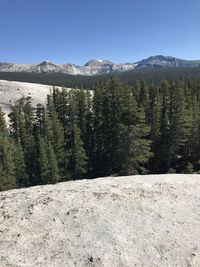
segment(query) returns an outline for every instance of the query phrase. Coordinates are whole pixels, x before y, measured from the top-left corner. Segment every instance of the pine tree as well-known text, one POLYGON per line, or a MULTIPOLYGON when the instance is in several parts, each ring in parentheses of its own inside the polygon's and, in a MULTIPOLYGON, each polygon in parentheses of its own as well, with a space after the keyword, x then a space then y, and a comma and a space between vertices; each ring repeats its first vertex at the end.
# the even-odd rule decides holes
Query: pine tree
POLYGON ((61 180, 64 181, 68 180, 67 171, 67 167, 69 159, 68 158, 68 154, 66 151, 66 146, 64 133, 64 129, 59 119, 54 105, 53 98, 50 94, 48 97, 47 114, 47 129, 46 131, 48 136, 47 139, 52 145, 58 162, 58 166, 60 173, 61 180))
POLYGON ((118 154, 119 142, 120 120, 121 113, 120 100, 123 90, 125 86, 118 78, 112 78, 105 81, 105 83, 100 84, 94 93, 94 101, 93 105, 94 111, 94 157, 95 165, 94 163, 95 172, 95 176, 103 176, 118 172, 119 168, 119 161, 118 154))
POLYGON ((94 118, 93 107, 92 98, 92 94, 88 89, 86 92, 86 104, 87 106, 86 110, 85 123, 85 135, 83 141, 84 139, 84 146, 85 150, 88 160, 88 177, 92 177, 93 169, 93 164, 92 166, 93 161, 93 157, 94 141, 94 131, 93 122, 94 118))
POLYGON ((8 134, 8 130, 6 126, 5 118, 4 117, 4 112, 3 114, 2 110, 0 106, 0 136, 3 136, 8 134))
POLYGON ((39 175, 39 183, 41 184, 45 184, 49 183, 50 179, 51 179, 50 174, 50 169, 49 165, 48 154, 44 139, 39 136, 38 139, 37 148, 38 146, 38 157, 39 175))
POLYGON ((171 162, 170 163, 171 167, 172 167, 178 171, 181 171, 181 165, 183 165, 182 168, 184 168, 186 157, 187 159, 187 142, 189 138, 191 132, 192 122, 192 115, 191 110, 187 107, 186 100, 184 94, 184 87, 182 82, 180 81, 181 82, 177 82, 175 88, 173 88, 171 99, 170 125, 170 142, 169 140, 170 149, 169 154, 170 152, 170 158, 171 162), (181 160, 182 164, 180 162, 181 160))
POLYGON ((162 103, 160 125, 160 137, 159 152, 157 158, 158 164, 158 168, 159 172, 164 173, 168 172, 170 168, 170 146, 169 142, 170 124, 169 116, 170 110, 170 102, 169 85, 167 81, 164 81, 161 88, 162 92, 162 103))
POLYGON ((129 175, 131 174, 142 173, 146 172, 145 164, 149 159, 152 155, 150 146, 151 142, 147 139, 149 132, 149 128, 145 122, 145 116, 143 108, 138 108, 135 98, 127 89, 124 97, 123 109, 121 122, 120 141, 119 151, 120 155, 121 169, 121 174, 129 175))
POLYGON ((76 124, 74 124, 73 127, 73 141, 72 139, 73 144, 71 149, 72 153, 70 163, 73 176, 73 179, 82 179, 87 172, 87 157, 85 151, 83 147, 83 142, 81 139, 81 137, 80 130, 76 124))
POLYGON ((14 161, 13 148, 13 144, 9 138, 7 137, 2 137, 4 138, 0 138, 0 156, 1 168, 3 172, 3 176, 0 179, 0 190, 7 190, 17 188, 17 183, 16 178, 14 161))
POLYGON ((76 96, 74 92, 70 91, 68 95, 69 100, 68 113, 68 120, 66 121, 65 128, 66 136, 67 150, 69 159, 68 170, 68 175, 69 175, 71 179, 79 179, 83 178, 87 171, 87 159, 86 152, 85 152, 83 140, 81 138, 81 132, 79 127, 78 126, 77 109, 77 105, 76 96))
POLYGON ((37 104, 36 110, 35 127, 36 134, 38 134, 42 136, 43 138, 46 134, 45 130, 46 132, 47 128, 46 130, 46 114, 44 106, 40 104, 37 104))
POLYGON ((81 137, 83 141, 85 139, 86 131, 86 121, 87 109, 86 94, 84 90, 82 89, 76 91, 75 96, 77 103, 77 123, 79 128, 81 132, 81 137))
POLYGON ((52 183, 55 183, 60 181, 61 180, 60 173, 58 165, 58 163, 55 152, 54 151, 53 147, 50 143, 48 146, 48 153, 49 169, 49 176, 48 180, 52 183))
POLYGON ((145 113, 145 120, 148 125, 149 125, 150 117, 150 111, 149 102, 150 98, 149 93, 149 88, 148 84, 145 80, 141 80, 140 85, 140 86, 138 94, 138 98, 137 103, 138 103, 138 107, 143 109, 145 113))
POLYGON ((192 164, 193 164, 194 170, 197 170, 199 173, 200 167, 200 97, 199 100, 196 94, 194 94, 192 98, 192 119, 193 117, 192 124, 191 135, 189 141, 189 149, 188 147, 189 153, 189 158, 192 164))
POLYGON ((96 177, 104 175, 104 169, 102 165, 103 151, 103 116, 102 112, 103 104, 103 91, 104 89, 102 84, 98 84, 95 88, 94 92, 93 101, 93 131, 94 129, 92 147, 91 160, 93 168, 92 172, 92 176, 96 177))
POLYGON ((14 159, 14 155, 13 151, 14 149, 14 145, 12 141, 9 137, 3 112, 2 111, 0 107, 0 176, 0 191, 5 190, 14 189, 12 188, 17 188, 16 176, 15 172, 14 159))
POLYGON ((14 144, 14 155, 15 173, 17 185, 17 187, 21 188, 22 187, 26 187, 29 185, 29 181, 26 166, 25 161, 25 157, 24 152, 20 143, 18 142, 14 144))
POLYGON ((154 156, 150 158, 149 166, 150 170, 154 172, 158 172, 158 162, 157 158, 159 154, 160 148, 160 134, 161 128, 160 130, 161 118, 161 98, 159 90, 159 88, 153 85, 151 85, 149 97, 149 108, 148 121, 150 129, 150 133, 149 137, 152 142, 151 147, 151 149, 154 154, 154 156))
POLYGON ((9 114, 11 125, 10 124, 11 131, 11 135, 17 143, 18 141, 22 147, 23 152, 25 157, 25 163, 29 178, 28 184, 32 185, 36 185, 38 184, 37 161, 37 156, 35 136, 34 130, 35 128, 35 119, 34 110, 31 104, 31 98, 29 97, 23 98, 25 97, 23 97, 15 103, 10 114, 9 114))

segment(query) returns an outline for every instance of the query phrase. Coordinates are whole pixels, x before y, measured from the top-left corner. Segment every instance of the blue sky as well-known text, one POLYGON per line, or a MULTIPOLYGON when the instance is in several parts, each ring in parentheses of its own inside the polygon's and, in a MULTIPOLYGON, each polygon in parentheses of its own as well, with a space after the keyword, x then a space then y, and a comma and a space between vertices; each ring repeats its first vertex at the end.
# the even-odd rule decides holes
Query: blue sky
POLYGON ((70 0, 0 0, 0 62, 36 63, 46 59, 59 63, 65 63, 69 62, 77 64, 83 64, 92 58, 103 59, 108 59, 114 62, 134 62, 152 55, 161 54, 174 56, 187 59, 200 59, 200 0, 70 0))

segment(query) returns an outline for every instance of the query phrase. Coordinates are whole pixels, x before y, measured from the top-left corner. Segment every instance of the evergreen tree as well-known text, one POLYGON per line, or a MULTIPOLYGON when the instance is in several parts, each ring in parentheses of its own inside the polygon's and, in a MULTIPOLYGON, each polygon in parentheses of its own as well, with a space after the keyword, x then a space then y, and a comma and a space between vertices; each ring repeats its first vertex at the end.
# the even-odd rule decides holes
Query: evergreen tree
POLYGON ((74 124, 73 127, 72 147, 71 149, 72 153, 70 163, 70 168, 72 171, 73 179, 79 179, 84 178, 84 176, 87 172, 87 157, 85 151, 83 147, 83 142, 81 139, 80 130, 76 124, 74 124))
POLYGON ((78 128, 77 109, 77 101, 76 101, 74 92, 70 91, 68 95, 69 100, 68 113, 68 121, 66 121, 65 129, 66 135, 67 150, 68 152, 69 162, 68 167, 69 165, 69 170, 68 175, 70 175, 72 180, 73 179, 82 179, 87 171, 87 159, 86 152, 85 152, 83 140, 81 138, 81 132, 79 126, 78 128))
POLYGON ((14 189, 12 188, 17 188, 17 184, 15 171, 14 160, 14 155, 13 151, 14 149, 14 145, 11 139, 9 138, 5 120, 4 115, 0 107, 0 191, 5 190, 14 189))
POLYGON ((184 96, 184 88, 182 83, 181 81, 176 84, 176 85, 172 92, 171 102, 170 123, 170 138, 169 145, 170 143, 170 148, 169 152, 171 161, 170 163, 170 167, 172 167, 178 171, 181 171, 181 167, 184 168, 186 157, 187 159, 187 142, 189 138, 191 132, 192 122, 192 115, 191 110, 187 107, 186 102, 186 100, 184 96), (182 165, 178 162, 182 161, 182 165))
POLYGON ((55 152, 54 151, 53 147, 50 143, 48 146, 48 153, 49 169, 49 176, 48 180, 52 183, 55 183, 60 181, 61 180, 59 167, 58 164, 58 163, 55 152))
POLYGON ((50 94, 48 97, 47 110, 47 136, 48 134, 47 140, 52 144, 58 163, 59 170, 60 172, 60 176, 62 181, 66 181, 68 179, 67 172, 68 159, 68 155, 66 152, 66 146, 64 133, 64 129, 58 117, 53 100, 53 98, 50 94))
POLYGON ((27 187, 29 184, 29 180, 26 167, 25 161, 25 157, 24 152, 20 143, 19 142, 15 142, 17 143, 14 143, 14 156, 15 172, 17 187, 21 188, 22 187, 27 187))
POLYGON ((94 111, 94 158, 95 162, 94 166, 95 170, 95 176, 102 176, 109 175, 113 173, 118 172, 120 166, 118 157, 120 124, 121 109, 120 102, 121 97, 123 90, 125 86, 118 78, 112 78, 105 81, 105 83, 99 85, 99 86, 94 93, 94 101, 93 105, 94 111))
POLYGON ((149 165, 150 171, 157 172, 158 172, 158 165, 157 158, 159 154, 160 146, 160 134, 161 128, 160 130, 161 118, 161 99, 160 95, 159 88, 151 85, 149 99, 149 119, 150 133, 149 137, 152 142, 151 147, 151 149, 154 154, 154 155, 150 160, 149 165))
POLYGON ((161 88, 162 92, 162 101, 160 129, 160 137, 159 152, 157 158, 158 165, 158 169, 161 173, 165 173, 169 171, 170 167, 170 146, 169 142, 170 124, 169 116, 170 112, 170 102, 169 85, 167 81, 164 81, 161 88))
POLYGON ((39 136, 38 139, 37 148, 38 146, 38 156, 39 174, 39 178, 40 184, 45 184, 49 183, 50 178, 51 180, 50 173, 50 168, 48 158, 48 154, 44 139, 39 136))
POLYGON ((151 142, 147 139, 149 132, 149 128, 145 122, 145 116, 143 108, 138 108, 135 98, 127 89, 124 97, 123 110, 121 124, 121 130, 120 145, 119 149, 121 166, 121 173, 127 175, 139 173, 145 173, 146 171, 144 164, 147 162, 152 155, 150 146, 151 142))
POLYGON ((92 147, 91 160, 93 168, 92 173, 94 177, 102 176, 105 173, 104 170, 102 162, 103 156, 103 116, 102 112, 103 104, 103 91, 104 89, 102 84, 98 84, 95 88, 94 92, 93 101, 93 131, 94 129, 92 147))

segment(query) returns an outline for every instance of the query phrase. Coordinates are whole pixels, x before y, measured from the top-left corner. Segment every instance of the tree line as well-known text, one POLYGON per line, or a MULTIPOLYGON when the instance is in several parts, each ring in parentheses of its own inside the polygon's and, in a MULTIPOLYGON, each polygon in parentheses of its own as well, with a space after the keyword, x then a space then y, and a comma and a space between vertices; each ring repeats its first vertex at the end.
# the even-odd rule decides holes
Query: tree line
POLYGON ((0 110, 0 190, 6 190, 10 189, 79 179, 115 175, 123 175, 157 173, 194 173, 200 171, 200 82, 180 79, 175 82, 164 81, 158 85, 142 80, 131 86, 126 85, 117 78, 109 78, 99 83, 93 91, 87 90, 68 90, 64 88, 61 90, 54 88, 47 98, 46 108, 39 103, 36 108, 31 105, 31 97, 20 98, 12 107, 9 116, 10 124, 8 128, 4 118, 4 114, 0 110))
MULTIPOLYGON (((4 80, 13 81, 26 82, 42 84, 56 86, 62 86, 70 88, 78 88, 82 87, 92 89, 90 88, 95 88, 96 84, 102 80, 113 76, 113 73, 90 76, 80 75, 73 75, 61 73, 37 73, 15 72, 0 72, 0 79, 4 80)), ((200 67, 192 67, 160 68, 153 67, 151 68, 136 68, 130 71, 120 72, 114 74, 118 77, 124 82, 129 85, 135 85, 137 80, 143 79, 147 81, 152 81, 156 84, 158 84, 164 80, 169 80, 174 81, 182 77, 186 79, 195 80, 200 80, 200 67)))

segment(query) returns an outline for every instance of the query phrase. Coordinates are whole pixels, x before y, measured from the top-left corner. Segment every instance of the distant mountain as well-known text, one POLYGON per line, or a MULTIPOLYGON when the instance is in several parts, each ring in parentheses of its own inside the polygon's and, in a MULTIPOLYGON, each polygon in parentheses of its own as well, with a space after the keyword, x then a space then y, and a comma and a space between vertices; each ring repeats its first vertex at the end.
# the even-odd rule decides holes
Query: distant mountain
POLYGON ((120 73, 137 69, 163 68, 192 67, 200 67, 200 60, 185 60, 167 56, 159 55, 155 56, 152 56, 146 59, 133 63, 122 63, 117 64, 107 60, 103 60, 93 59, 89 61, 83 66, 79 66, 72 64, 56 64, 52 62, 48 61, 44 61, 38 64, 26 64, 4 63, 0 63, 0 72, 17 72, 40 73, 60 73, 74 75, 84 75, 88 76, 99 75, 114 73, 120 73))
POLYGON ((84 66, 94 67, 101 66, 112 66, 113 64, 111 61, 103 60, 91 59, 93 60, 88 61, 84 66))
POLYGON ((163 68, 163 67, 167 68, 184 67, 199 67, 200 65, 200 60, 185 60, 173 57, 160 55, 156 55, 158 56, 152 56, 146 59, 140 61, 136 63, 137 65, 136 69, 137 68, 153 68, 158 67, 163 68))
POLYGON ((113 76, 117 76, 124 82, 130 85, 135 85, 139 80, 144 79, 144 80, 154 82, 154 84, 159 84, 161 81, 166 80, 174 81, 180 79, 180 77, 186 80, 200 80, 200 67, 190 67, 182 68, 184 67, 170 68, 163 68, 156 67, 158 68, 138 68, 128 71, 98 75, 72 75, 61 73, 41 73, 19 72, 0 72, 0 79, 2 80, 23 82, 41 84, 46 84, 56 86, 78 88, 84 87, 85 88, 91 89, 98 83, 104 79, 113 76))

